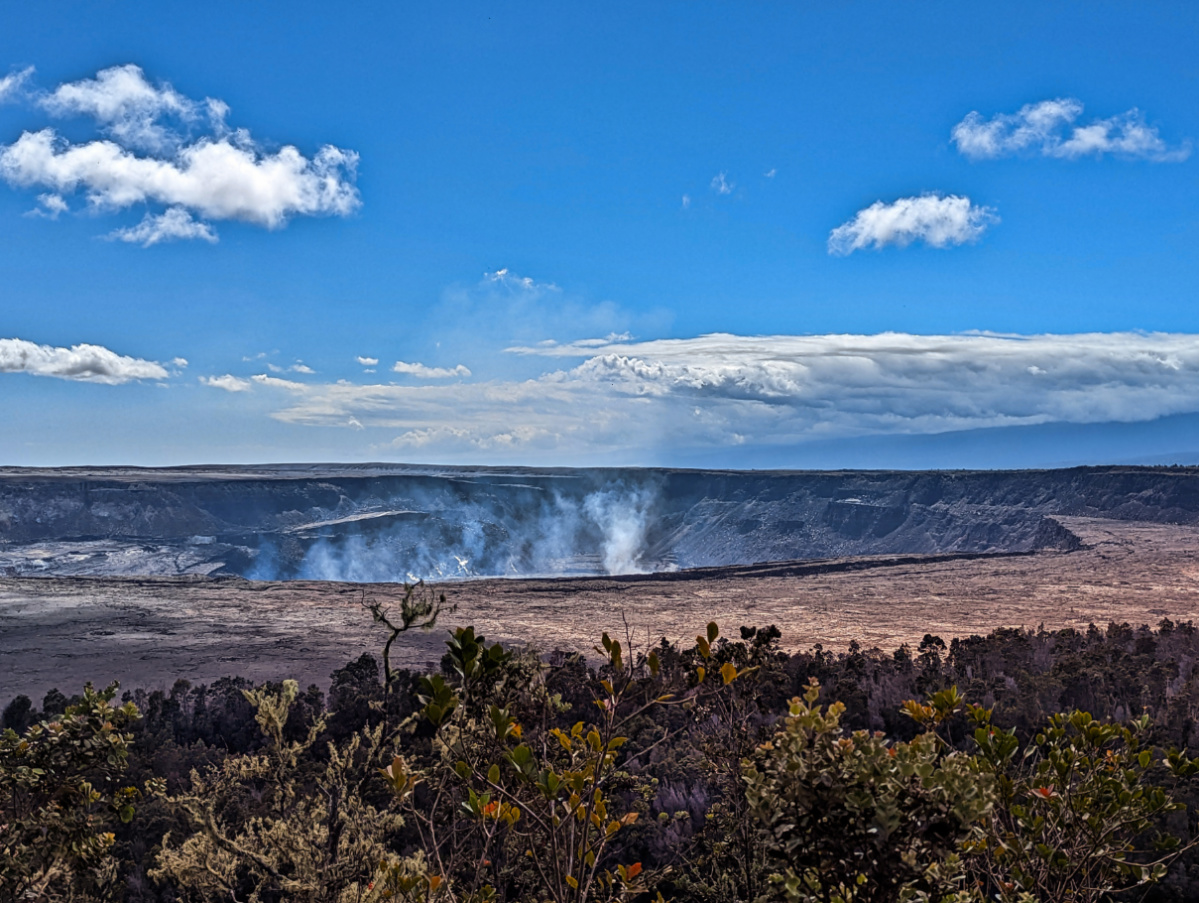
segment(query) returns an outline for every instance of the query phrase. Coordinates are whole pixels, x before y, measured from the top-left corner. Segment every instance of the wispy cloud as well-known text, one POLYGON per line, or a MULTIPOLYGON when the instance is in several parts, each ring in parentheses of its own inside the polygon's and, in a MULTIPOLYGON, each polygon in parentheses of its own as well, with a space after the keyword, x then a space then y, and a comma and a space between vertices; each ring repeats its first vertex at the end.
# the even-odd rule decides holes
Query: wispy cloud
POLYGON ((722 171, 712 178, 710 185, 711 189, 720 195, 727 195, 731 194, 736 185, 726 179, 726 173, 722 171))
POLYGON ((250 377, 253 382, 267 387, 278 388, 293 392, 304 393, 307 391, 308 385, 303 383, 278 377, 274 377, 266 374, 257 374, 250 377))
MULTIPOLYGON (((662 309, 634 312, 611 300, 593 300, 564 290, 553 282, 503 269, 485 274, 475 285, 454 286, 446 290, 439 302, 431 307, 413 337, 417 349, 440 347, 439 358, 443 361, 451 348, 458 361, 468 359, 475 374, 509 372, 513 363, 497 352, 506 346, 552 340, 569 340, 621 332, 655 333, 667 327, 671 315, 662 309)), ((421 358, 430 353, 415 349, 413 357, 421 358)))
POLYGON ((160 215, 146 214, 140 223, 135 226, 115 230, 107 236, 109 239, 138 244, 147 247, 166 241, 199 239, 212 243, 217 242, 218 238, 209 224, 195 220, 187 210, 181 207, 172 207, 160 215))
POLYGON ((411 376, 420 379, 442 379, 472 376, 471 372, 466 366, 459 364, 452 368, 430 367, 420 363, 410 363, 402 361, 397 361, 392 368, 393 372, 411 376))
POLYGON ((890 203, 879 201, 858 212, 853 219, 832 230, 828 242, 829 254, 847 255, 857 250, 872 248, 878 249, 891 245, 902 247, 917 241, 940 248, 967 243, 978 239, 989 225, 999 220, 993 209, 973 204, 967 196, 927 194, 921 196, 902 198, 890 203))
POLYGON ((764 173, 764 177, 768 179, 772 179, 776 176, 777 172, 777 168, 772 168, 764 173))
POLYGON ((94 212, 113 212, 144 204, 164 206, 166 211, 149 213, 140 225, 114 232, 113 237, 150 245, 169 238, 216 239, 210 225, 195 219, 238 220, 274 229, 296 216, 349 215, 361 205, 354 180, 358 154, 326 144, 311 159, 290 145, 268 152, 243 129, 231 131, 224 122, 228 107, 219 100, 194 101, 179 94, 168 84, 152 84, 137 66, 128 65, 100 71, 95 78, 64 84, 41 98, 40 105, 54 116, 90 116, 105 137, 73 144, 51 128, 24 132, 14 143, 0 146, 0 177, 14 187, 48 189, 59 197, 81 192, 94 212), (207 131, 195 138, 192 131, 202 124, 207 131))
POLYGON ((6 76, 0 78, 0 103, 12 102, 20 97, 23 93, 25 84, 34 72, 34 67, 28 67, 21 70, 13 72, 6 76))
POLYGON ((517 275, 505 267, 497 270, 484 273, 484 282, 500 286, 511 291, 544 293, 561 291, 559 287, 552 283, 543 283, 537 282, 531 277, 517 275))
POLYGON ((962 154, 973 159, 990 159, 1022 153, 1038 153, 1047 157, 1074 159, 1084 156, 1109 154, 1158 162, 1175 162, 1187 159, 1191 151, 1189 141, 1172 147, 1162 139, 1157 128, 1147 124, 1144 115, 1135 108, 1107 119, 1097 119, 1084 125, 1075 124, 1084 109, 1083 104, 1075 98, 1059 98, 1026 105, 1014 114, 999 114, 987 119, 974 110, 952 129, 952 139, 962 154))
POLYGON ((29 216, 55 220, 63 213, 69 211, 69 206, 61 196, 51 193, 45 193, 37 196, 38 206, 28 211, 25 215, 29 216))
POLYGON ((91 344, 78 344, 68 348, 37 344, 26 340, 12 338, 0 340, 0 373, 22 373, 77 381, 117 385, 139 380, 162 380, 170 375, 161 363, 118 354, 105 347, 91 344))

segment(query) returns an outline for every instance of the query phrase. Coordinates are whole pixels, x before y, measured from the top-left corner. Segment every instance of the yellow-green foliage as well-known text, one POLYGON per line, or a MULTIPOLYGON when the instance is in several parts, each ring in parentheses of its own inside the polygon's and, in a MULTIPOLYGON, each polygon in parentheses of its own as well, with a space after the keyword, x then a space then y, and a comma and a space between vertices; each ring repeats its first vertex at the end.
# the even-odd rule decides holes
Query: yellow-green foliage
MULTIPOLYGON (((962 886, 959 848, 971 835, 971 826, 990 810, 992 796, 991 783, 971 756, 950 750, 932 729, 907 742, 892 742, 878 732, 857 731, 846 736, 839 721, 845 707, 837 702, 825 709, 817 705, 820 685, 813 679, 804 697, 792 700, 789 714, 778 733, 745 762, 744 775, 749 809, 758 820, 780 896, 787 900, 828 903, 946 900, 962 886)), ((939 694, 943 719, 959 702, 951 694, 939 694)))
MULTIPOLYGON (((358 699, 354 723, 332 729, 323 716, 300 726, 301 701, 294 681, 244 692, 264 741, 258 751, 222 754, 192 773, 187 790, 156 801, 153 816, 176 826, 153 851, 150 874, 165 895, 196 903, 606 903, 673 898, 720 903, 1098 903, 1116 893, 1159 881, 1187 845, 1161 833, 1199 769, 1199 760, 1150 746, 1148 718, 1119 725, 1075 711, 1051 717, 1028 743, 993 724, 991 710, 966 705, 954 687, 903 705, 905 742, 876 732, 846 730, 841 703, 822 706, 816 680, 784 711, 773 634, 742 630, 750 645, 725 642, 711 623, 690 649, 663 645, 641 653, 604 634, 594 671, 578 655, 551 667, 533 653, 508 651, 466 627, 450 633, 444 673, 417 678, 385 668, 385 681, 358 699), (678 773, 704 774, 703 795, 681 812, 666 784, 678 773), (704 824, 682 834, 687 819, 704 824)), ((108 901, 122 897, 113 837, 142 792, 121 785, 136 708, 111 706, 115 686, 99 694, 90 688, 61 718, 0 736, 0 903, 33 900, 108 901)), ((398 624, 381 617, 392 639, 432 612, 409 606, 398 624)))
POLYGON ((349 903, 368 899, 375 871, 391 856, 384 839, 401 824, 398 813, 370 805, 363 796, 368 783, 375 780, 382 744, 382 727, 364 730, 340 748, 329 743, 325 767, 306 775, 299 764, 323 728, 323 720, 311 725, 305 741, 286 742, 283 729, 298 689, 294 681, 285 681, 281 693, 261 689, 245 694, 257 709, 257 720, 269 742, 264 754, 231 757, 205 775, 193 772, 191 790, 169 800, 189 817, 194 832, 177 844, 168 834, 152 877, 170 880, 188 901, 284 899, 308 903, 349 903))
POLYGON ((88 683, 80 703, 68 707, 60 718, 35 724, 20 737, 12 729, 0 734, 0 900, 107 900, 119 898, 121 890, 112 849, 115 837, 111 829, 116 821, 127 822, 134 817, 134 802, 143 794, 134 787, 112 787, 125 767, 130 737, 126 730, 139 715, 134 705, 112 706, 117 684, 98 692, 88 683))
POLYGON ((1022 752, 1015 733, 993 727, 990 710, 971 706, 980 769, 996 787, 996 802, 970 846, 972 869, 996 890, 996 898, 1007 903, 1020 903, 1028 899, 1093 903, 1108 898, 1111 889, 1131 889, 1160 881, 1181 850, 1179 838, 1153 830, 1163 814, 1185 808, 1153 779, 1189 778, 1199 772, 1199 761, 1170 750, 1163 759, 1148 742, 1152 724, 1146 715, 1125 724, 1101 722, 1080 711, 1054 715, 1022 752))

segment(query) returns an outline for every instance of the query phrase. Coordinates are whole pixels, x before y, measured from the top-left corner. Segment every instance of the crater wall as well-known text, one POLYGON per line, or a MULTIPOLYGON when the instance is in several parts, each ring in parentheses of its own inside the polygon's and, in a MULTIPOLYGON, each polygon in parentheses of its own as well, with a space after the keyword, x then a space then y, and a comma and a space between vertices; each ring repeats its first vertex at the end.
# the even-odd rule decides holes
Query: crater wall
POLYGON ((835 472, 609 469, 440 468, 391 465, 296 465, 259 467, 0 469, 0 575, 234 575, 252 578, 381 581, 433 578, 629 573, 855 555, 1008 552, 1076 548, 1080 542, 1054 516, 1080 516, 1175 524, 1199 524, 1199 469, 1118 467, 1006 472, 835 472))

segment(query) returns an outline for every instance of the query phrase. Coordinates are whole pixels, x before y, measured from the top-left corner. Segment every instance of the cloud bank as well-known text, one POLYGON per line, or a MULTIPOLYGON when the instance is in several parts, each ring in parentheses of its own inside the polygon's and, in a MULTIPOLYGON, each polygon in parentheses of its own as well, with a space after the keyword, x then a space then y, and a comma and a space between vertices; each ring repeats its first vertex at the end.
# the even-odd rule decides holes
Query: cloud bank
MULTIPOLYGON (((79 344, 68 348, 37 344, 29 341, 14 338, 0 340, 0 373, 23 373, 77 381, 117 385, 144 379, 158 380, 167 378, 169 374, 165 367, 157 362, 120 355, 102 346, 87 344, 79 344)), ((175 359, 176 366, 186 366, 186 361, 175 359)))
POLYGON ((12 144, 0 146, 0 177, 13 187, 49 189, 60 200, 80 192, 93 212, 115 212, 139 205, 161 205, 166 211, 148 213, 140 225, 112 232, 112 237, 149 246, 168 239, 216 240, 211 225, 201 220, 237 220, 275 230, 295 216, 347 216, 362 203, 354 181, 358 154, 326 144, 311 159, 290 145, 269 152, 243 129, 232 131, 224 123, 229 107, 211 97, 199 103, 181 95, 168 84, 153 85, 138 66, 129 65, 103 70, 95 78, 64 84, 41 98, 38 104, 53 116, 89 116, 105 137, 74 144, 51 128, 25 132, 12 144), (208 132, 195 137, 194 130, 202 125, 208 132))
POLYGON ((561 460, 562 456, 635 456, 654 449, 786 445, 853 436, 929 434, 990 427, 1147 421, 1167 415, 1199 411, 1199 335, 1130 333, 1022 336, 987 334, 933 335, 886 333, 877 335, 741 336, 724 334, 641 342, 596 340, 510 349, 530 361, 578 361, 567 368, 554 364, 533 379, 468 381, 447 385, 300 383, 264 375, 252 377, 252 391, 276 393, 275 419, 304 426, 364 429, 374 451, 419 451, 469 457, 483 451, 496 458, 561 460))
POLYGON ((828 240, 828 253, 842 256, 867 248, 879 249, 891 245, 903 247, 917 241, 939 248, 976 241, 990 224, 999 221, 994 209, 973 204, 967 196, 926 194, 916 197, 901 198, 889 204, 880 200, 858 212, 853 219, 832 230, 828 240))
POLYGON ((1148 125, 1142 113, 1135 108, 1106 119, 1098 119, 1084 125, 1075 125, 1084 108, 1079 99, 1059 98, 1026 105, 1014 114, 998 114, 987 120, 974 110, 954 127, 951 134, 952 140, 962 154, 972 159, 991 159, 1023 153, 1032 153, 1062 159, 1076 159, 1083 156, 1111 154, 1123 157, 1161 162, 1175 162, 1187 159, 1191 150, 1189 142, 1171 147, 1161 138, 1157 128, 1148 125))

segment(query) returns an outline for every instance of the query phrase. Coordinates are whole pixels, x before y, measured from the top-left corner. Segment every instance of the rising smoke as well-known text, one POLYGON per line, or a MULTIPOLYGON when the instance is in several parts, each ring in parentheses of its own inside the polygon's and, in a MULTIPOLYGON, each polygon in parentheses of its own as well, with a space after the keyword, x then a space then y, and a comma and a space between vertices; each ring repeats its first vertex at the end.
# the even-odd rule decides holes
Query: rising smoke
POLYGON ((552 491, 535 486, 475 484, 458 495, 448 496, 443 492, 386 500, 372 500, 373 512, 359 520, 342 521, 334 528, 298 531, 291 540, 292 552, 265 543, 248 575, 253 579, 302 579, 363 582, 391 582, 497 576, 513 577, 643 573, 666 565, 646 559, 657 486, 623 482, 609 482, 587 492, 552 491))

